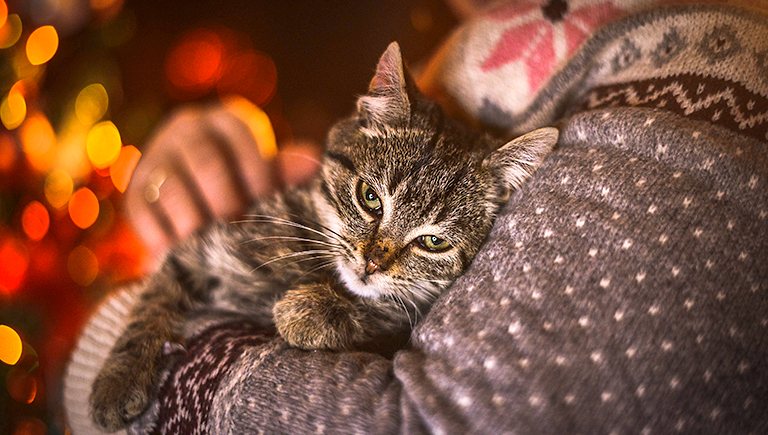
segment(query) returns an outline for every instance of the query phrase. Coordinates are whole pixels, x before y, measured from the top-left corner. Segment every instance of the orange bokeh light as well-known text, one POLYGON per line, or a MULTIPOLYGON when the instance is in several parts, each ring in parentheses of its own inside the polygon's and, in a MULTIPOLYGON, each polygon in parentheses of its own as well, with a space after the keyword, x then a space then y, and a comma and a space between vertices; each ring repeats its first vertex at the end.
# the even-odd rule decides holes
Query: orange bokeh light
POLYGON ((14 238, 0 234, 0 292, 9 296, 16 292, 24 280, 27 270, 29 262, 29 257, 26 247, 19 241, 14 238))
POLYGON ((274 130, 267 114, 245 98, 238 96, 230 96, 223 100, 224 106, 246 124, 256 143, 261 157, 267 160, 273 159, 277 153, 277 148, 274 130))
POLYGON ((15 365, 20 359, 22 352, 22 342, 18 333, 10 327, 5 325, 0 325, 0 360, 6 364, 11 365, 15 365))
POLYGON ((32 65, 40 65, 49 61, 55 54, 59 44, 59 40, 57 32, 53 26, 47 25, 34 30, 29 36, 27 40, 26 49, 27 58, 32 65))
POLYGON ((34 113, 28 117, 27 121, 22 126, 20 130, 20 136, 23 149, 31 166, 38 171, 43 172, 49 170, 53 164, 55 158, 56 142, 56 135, 48 119, 42 113, 34 113))
POLYGON ((75 192, 70 198, 68 207, 69 215, 74 224, 80 228, 85 229, 91 226, 97 220, 99 213, 99 203, 95 194, 88 187, 82 187, 75 192))
POLYGON ((99 270, 99 266, 98 259, 94 253, 88 248, 84 246, 79 246, 72 250, 68 257, 67 266, 68 271, 72 279, 78 284, 82 286, 88 286, 94 281, 98 274, 99 270))
POLYGON ((23 229, 25 233, 31 240, 38 241, 44 237, 48 231, 50 223, 50 217, 48 212, 44 205, 38 201, 32 201, 24 209, 21 220, 23 229))
POLYGON ((0 28, 2 28, 5 24, 7 20, 8 16, 8 10, 6 2, 4 0, 0 0, 0 28))
POLYGON ((199 29, 186 34, 179 43, 172 48, 166 60, 165 69, 168 80, 177 90, 189 93, 204 93, 213 88, 221 75, 224 56, 224 44, 221 37, 215 32, 207 29, 199 29))
POLYGON ((110 176, 113 183, 119 192, 125 192, 135 169, 141 156, 141 153, 135 146, 129 145, 122 148, 118 159, 110 167, 110 176))

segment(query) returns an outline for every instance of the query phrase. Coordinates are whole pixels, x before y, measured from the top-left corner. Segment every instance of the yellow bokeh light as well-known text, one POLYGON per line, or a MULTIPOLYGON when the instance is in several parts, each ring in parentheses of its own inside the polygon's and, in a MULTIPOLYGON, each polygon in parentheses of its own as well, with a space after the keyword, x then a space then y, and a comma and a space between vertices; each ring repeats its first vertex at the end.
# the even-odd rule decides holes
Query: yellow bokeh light
POLYGON ((72 195, 74 184, 72 179, 68 173, 60 169, 57 169, 49 173, 44 182, 44 194, 49 204, 55 208, 60 209, 66 205, 72 195))
POLYGON ((86 152, 91 162, 96 168, 101 169, 106 168, 116 161, 119 156, 122 144, 120 135, 116 126, 111 121, 106 121, 96 124, 89 132, 86 139, 86 152))
POLYGON ((22 31, 22 23, 20 17, 16 14, 12 14, 7 16, 5 23, 0 29, 0 49, 8 48, 14 45, 20 38, 22 31))
POLYGON ((83 124, 90 125, 100 120, 106 112, 108 107, 109 99, 107 92, 103 85, 99 83, 94 83, 83 88, 77 96, 75 104, 75 113, 77 117, 83 124))
POLYGON ((12 88, 8 95, 3 100, 0 104, 0 120, 8 130, 12 130, 21 125, 26 117, 27 111, 26 101, 22 93, 17 90, 12 88))
POLYGON ((22 126, 20 130, 20 136, 23 149, 31 166, 38 171, 44 172, 50 169, 54 162, 56 147, 56 135, 48 119, 42 113, 33 113, 22 126))
POLYGON ((27 58, 32 65, 40 65, 49 61, 55 54, 59 44, 58 34, 53 26, 47 25, 34 30, 29 36, 27 40, 26 49, 27 58))
POLYGON ((22 342, 20 337, 17 332, 10 327, 5 325, 0 325, 0 361, 1 361, 9 365, 15 365, 21 357, 22 351, 22 342))
POLYGON ((273 128, 269 119, 265 112, 243 97, 237 96, 230 96, 223 100, 224 106, 246 124, 254 138, 261 156, 266 160, 271 160, 277 155, 277 146, 273 128))

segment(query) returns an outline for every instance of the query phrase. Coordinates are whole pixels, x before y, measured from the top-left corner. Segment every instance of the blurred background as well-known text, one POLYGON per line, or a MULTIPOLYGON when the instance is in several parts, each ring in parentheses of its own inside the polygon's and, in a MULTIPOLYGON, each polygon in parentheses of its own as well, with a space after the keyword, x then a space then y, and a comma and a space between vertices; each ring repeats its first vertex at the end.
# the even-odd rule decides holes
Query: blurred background
POLYGON ((329 124, 352 111, 355 96, 364 92, 378 57, 390 41, 399 40, 406 58, 414 65, 428 56, 455 25, 457 13, 442 0, 402 0, 341 2, 242 0, 163 1, 149 0, 0 0, 0 251, 0 433, 68 433, 62 410, 60 377, 77 334, 95 304, 114 286, 139 276, 149 256, 122 215, 122 195, 142 152, 142 147, 155 126, 175 108, 185 104, 210 102, 233 94, 244 97, 267 112, 279 145, 298 140, 322 143, 329 124))

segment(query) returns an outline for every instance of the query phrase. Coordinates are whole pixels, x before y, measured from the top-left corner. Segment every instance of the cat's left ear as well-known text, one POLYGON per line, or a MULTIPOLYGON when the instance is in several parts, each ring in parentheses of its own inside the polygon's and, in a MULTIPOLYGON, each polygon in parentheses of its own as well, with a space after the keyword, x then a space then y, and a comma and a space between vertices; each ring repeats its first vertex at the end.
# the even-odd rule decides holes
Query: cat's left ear
POLYGON ((502 199, 506 199, 512 192, 520 188, 523 184, 536 170, 543 162, 546 157, 552 150, 558 139, 559 133, 557 129, 552 127, 546 127, 532 131, 513 140, 496 150, 486 157, 483 163, 502 178, 505 189, 502 199))
POLYGON ((410 118, 411 100, 416 91, 413 80, 404 64, 399 45, 392 41, 380 58, 374 75, 369 85, 368 94, 359 98, 357 102, 358 115, 367 125, 386 124, 393 124, 406 121, 410 118))

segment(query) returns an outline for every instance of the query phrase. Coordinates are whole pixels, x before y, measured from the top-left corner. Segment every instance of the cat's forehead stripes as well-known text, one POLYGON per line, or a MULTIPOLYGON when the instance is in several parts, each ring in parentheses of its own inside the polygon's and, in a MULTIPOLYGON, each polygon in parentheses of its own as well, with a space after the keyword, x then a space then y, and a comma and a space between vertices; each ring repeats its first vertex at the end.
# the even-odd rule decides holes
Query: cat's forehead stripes
POLYGON ((328 150, 325 154, 326 157, 338 163, 348 170, 352 172, 357 174, 358 172, 355 165, 349 157, 343 154, 334 151, 328 150))

